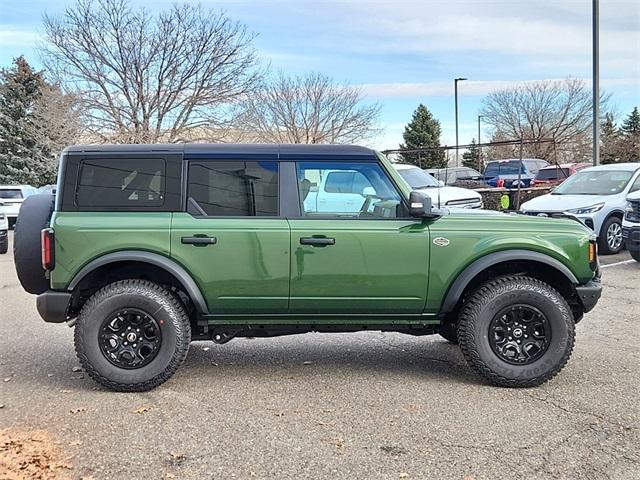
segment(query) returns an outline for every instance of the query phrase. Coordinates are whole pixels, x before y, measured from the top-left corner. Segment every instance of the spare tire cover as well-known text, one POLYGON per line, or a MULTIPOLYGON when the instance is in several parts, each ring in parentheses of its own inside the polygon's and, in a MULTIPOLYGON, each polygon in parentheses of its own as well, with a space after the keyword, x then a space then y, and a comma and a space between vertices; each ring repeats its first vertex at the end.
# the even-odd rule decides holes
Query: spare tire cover
POLYGON ((54 205, 54 196, 48 193, 34 195, 27 197, 21 206, 15 227, 13 251, 14 255, 14 261, 19 281, 27 292, 34 294, 39 294, 49 289, 49 281, 41 264, 41 230, 48 227, 54 205))

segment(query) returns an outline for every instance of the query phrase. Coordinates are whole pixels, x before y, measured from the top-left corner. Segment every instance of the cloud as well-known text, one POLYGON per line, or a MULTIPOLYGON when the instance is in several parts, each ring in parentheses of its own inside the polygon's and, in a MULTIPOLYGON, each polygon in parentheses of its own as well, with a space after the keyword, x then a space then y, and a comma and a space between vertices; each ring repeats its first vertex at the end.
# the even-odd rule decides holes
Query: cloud
POLYGON ((38 33, 32 30, 16 28, 9 25, 0 25, 0 44, 3 47, 34 47, 39 38, 38 33))
MULTIPOLYGON (((451 97, 454 92, 453 80, 446 82, 401 83, 364 84, 360 86, 364 94, 369 97, 376 98, 411 97, 451 97)), ((526 83, 535 83, 551 81, 558 81, 563 79, 539 79, 522 81, 506 80, 484 81, 467 81, 458 84, 458 96, 482 96, 496 91, 514 87, 526 83)), ((623 78, 601 79, 601 88, 614 87, 633 87, 640 88, 640 77, 633 78, 623 78)), ((586 78, 582 80, 590 87, 591 79, 586 78)))

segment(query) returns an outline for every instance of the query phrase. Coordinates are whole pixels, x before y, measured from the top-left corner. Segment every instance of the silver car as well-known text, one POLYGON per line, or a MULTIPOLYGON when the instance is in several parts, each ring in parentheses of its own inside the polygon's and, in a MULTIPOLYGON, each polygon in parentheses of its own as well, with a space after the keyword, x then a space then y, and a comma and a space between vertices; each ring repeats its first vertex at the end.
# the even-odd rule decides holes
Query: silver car
POLYGON ((528 215, 547 216, 558 213, 570 214, 578 218, 598 235, 600 254, 615 254, 623 248, 622 221, 626 205, 627 194, 640 190, 640 163, 622 163, 586 168, 571 176, 549 194, 538 197, 522 204, 520 211, 528 215))

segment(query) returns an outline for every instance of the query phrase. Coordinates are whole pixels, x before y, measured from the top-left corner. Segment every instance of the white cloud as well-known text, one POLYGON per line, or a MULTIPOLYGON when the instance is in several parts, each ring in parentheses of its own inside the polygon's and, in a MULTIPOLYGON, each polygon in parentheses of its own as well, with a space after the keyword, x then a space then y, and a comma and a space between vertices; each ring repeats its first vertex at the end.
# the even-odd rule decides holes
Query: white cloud
POLYGON ((34 47, 39 38, 38 32, 31 30, 16 28, 9 25, 0 25, 0 44, 4 47, 34 47))
MULTIPOLYGON (((453 80, 446 82, 399 83, 362 84, 361 87, 364 94, 369 97, 376 98, 405 97, 452 97, 454 90, 453 80)), ((539 79, 535 80, 514 81, 508 80, 482 81, 466 81, 458 84, 458 96, 482 96, 489 93, 525 83, 536 83, 546 81, 562 80, 560 79, 539 79)), ((640 88, 640 77, 633 78, 614 78, 601 80, 601 88, 614 87, 631 87, 640 88)), ((591 79, 584 78, 584 82, 590 87, 591 79)))

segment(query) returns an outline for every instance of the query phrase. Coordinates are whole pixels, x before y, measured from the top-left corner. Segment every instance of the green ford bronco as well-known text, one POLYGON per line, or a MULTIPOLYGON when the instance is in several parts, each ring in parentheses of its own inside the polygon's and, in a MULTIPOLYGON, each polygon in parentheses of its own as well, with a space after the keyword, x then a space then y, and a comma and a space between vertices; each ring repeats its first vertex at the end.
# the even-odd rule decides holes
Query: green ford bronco
POLYGON ((75 325, 75 346, 80 362, 92 378, 108 388, 121 391, 145 391, 168 380, 185 359, 191 340, 212 340, 220 345, 236 337, 265 337, 310 332, 394 331, 414 335, 438 334, 459 345, 470 366, 492 384, 510 387, 534 387, 552 378, 566 363, 574 346, 575 325, 597 302, 601 293, 595 238, 580 222, 566 218, 541 218, 485 212, 437 210, 425 194, 411 190, 384 156, 372 150, 350 145, 163 145, 74 146, 62 153, 56 195, 35 195, 25 200, 17 222, 14 254, 19 279, 26 290, 37 295, 37 309, 45 321, 75 325), (316 193, 321 180, 326 190, 321 199, 316 193))

